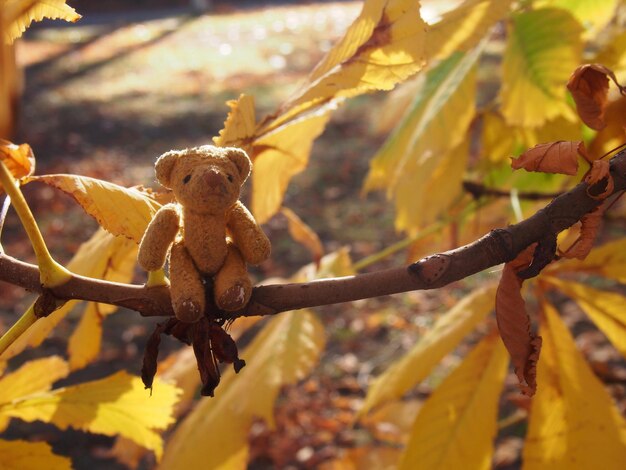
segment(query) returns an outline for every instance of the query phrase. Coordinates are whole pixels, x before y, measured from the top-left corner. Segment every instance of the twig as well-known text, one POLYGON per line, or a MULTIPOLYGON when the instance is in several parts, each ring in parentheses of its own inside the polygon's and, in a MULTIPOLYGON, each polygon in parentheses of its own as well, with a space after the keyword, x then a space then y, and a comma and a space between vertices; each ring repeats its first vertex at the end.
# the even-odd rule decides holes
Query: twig
MULTIPOLYGON (((509 198, 511 194, 511 190, 501 190, 493 188, 490 188, 482 184, 470 181, 464 181, 463 186, 464 190, 472 195, 473 197, 477 199, 484 196, 497 197, 504 197, 509 198)), ((549 199, 553 199, 564 193, 559 192, 553 193, 529 192, 518 192, 517 197, 522 200, 527 200, 536 201, 549 199)))
MULTIPOLYGON (((327 279, 304 283, 259 286, 254 289, 251 300, 244 310, 230 313, 218 312, 225 318, 235 318, 243 316, 272 315, 285 311, 339 303, 417 290, 438 288, 513 259, 527 246, 544 238, 547 233, 557 233, 571 226, 601 203, 587 195, 587 184, 583 182, 567 192, 562 194, 532 216, 515 225, 494 230, 472 243, 456 249, 429 256, 408 266, 345 277, 327 279)), ((60 300, 79 299, 107 303, 135 310, 145 316, 173 316, 168 287, 149 287, 116 283, 84 277, 72 274, 68 282, 48 290, 60 300)), ((0 253, 0 279, 33 291, 42 292, 37 267, 0 253)), ((626 149, 616 155, 611 161, 611 173, 615 181, 614 194, 626 189, 626 149)))

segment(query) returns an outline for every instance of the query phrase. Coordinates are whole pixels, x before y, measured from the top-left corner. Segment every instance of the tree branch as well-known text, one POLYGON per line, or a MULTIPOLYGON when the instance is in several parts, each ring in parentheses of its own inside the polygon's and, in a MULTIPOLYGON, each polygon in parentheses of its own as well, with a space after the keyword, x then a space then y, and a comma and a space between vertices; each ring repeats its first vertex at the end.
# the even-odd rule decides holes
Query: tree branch
MULTIPOLYGON (((242 316, 271 315, 290 310, 333 304, 417 290, 438 288, 513 259, 525 248, 551 234, 556 234, 574 224, 602 203, 588 194, 600 194, 603 189, 601 182, 591 187, 584 183, 579 184, 571 190, 558 196, 545 207, 527 219, 517 224, 494 230, 472 243, 456 249, 429 256, 408 266, 340 278, 326 279, 303 283, 258 286, 254 288, 251 300, 244 310, 230 313, 217 312, 222 318, 236 318, 242 316)), ((80 299, 116 305, 137 311, 144 316, 173 316, 168 287, 152 287, 115 283, 74 275, 67 283, 48 290, 61 300, 80 299)), ((0 280, 21 286, 30 291, 42 292, 37 266, 22 262, 0 252, 0 280)), ((611 174, 616 182, 613 194, 626 190, 626 150, 618 153, 611 161, 611 174)))

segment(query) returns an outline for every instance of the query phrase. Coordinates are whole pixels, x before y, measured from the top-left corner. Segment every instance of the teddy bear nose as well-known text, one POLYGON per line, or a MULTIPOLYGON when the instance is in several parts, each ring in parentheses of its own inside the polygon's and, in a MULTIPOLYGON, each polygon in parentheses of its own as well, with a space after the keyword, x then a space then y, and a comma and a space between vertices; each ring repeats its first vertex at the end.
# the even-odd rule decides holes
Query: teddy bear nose
POLYGON ((204 180, 207 185, 211 187, 214 187, 221 184, 222 183, 222 179, 218 170, 214 169, 211 169, 206 172, 204 176, 204 180))

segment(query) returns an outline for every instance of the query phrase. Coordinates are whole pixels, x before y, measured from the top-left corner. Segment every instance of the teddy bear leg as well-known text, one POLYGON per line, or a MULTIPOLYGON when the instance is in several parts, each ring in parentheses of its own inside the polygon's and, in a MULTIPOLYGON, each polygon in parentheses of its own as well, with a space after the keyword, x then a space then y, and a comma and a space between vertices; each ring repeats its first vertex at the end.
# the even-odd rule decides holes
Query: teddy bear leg
POLYGON ((176 316, 179 320, 190 323, 198 321, 203 317, 206 305, 205 294, 205 290, 201 276, 197 270, 187 250, 181 242, 176 242, 172 247, 170 255, 170 267, 169 265, 171 287, 170 288, 173 309, 176 316))
POLYGON ((229 243, 227 256, 223 266, 215 276, 214 281, 214 287, 215 301, 218 308, 228 311, 235 311, 240 309, 246 305, 250 298, 252 290, 252 284, 248 275, 246 265, 239 250, 233 244, 229 243))

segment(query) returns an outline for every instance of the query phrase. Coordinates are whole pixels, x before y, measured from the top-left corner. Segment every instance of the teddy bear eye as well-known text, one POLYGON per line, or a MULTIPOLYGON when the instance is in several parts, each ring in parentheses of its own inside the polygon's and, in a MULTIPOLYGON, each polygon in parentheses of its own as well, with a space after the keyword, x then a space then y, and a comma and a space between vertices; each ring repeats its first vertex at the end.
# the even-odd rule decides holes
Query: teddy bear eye
POLYGON ((189 175, 185 176, 183 180, 184 185, 185 184, 189 182, 191 178, 191 177, 190 173, 189 175))
POLYGON ((228 173, 227 178, 230 181, 228 182, 233 182, 233 176, 229 174, 228 173))

